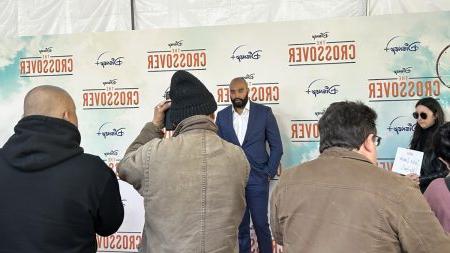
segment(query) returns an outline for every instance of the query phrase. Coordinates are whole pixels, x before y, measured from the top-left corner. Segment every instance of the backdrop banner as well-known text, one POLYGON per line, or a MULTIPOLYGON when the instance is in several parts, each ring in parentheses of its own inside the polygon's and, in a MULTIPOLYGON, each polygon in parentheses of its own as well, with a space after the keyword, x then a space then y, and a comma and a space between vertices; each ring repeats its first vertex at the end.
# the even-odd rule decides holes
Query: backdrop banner
MULTIPOLYGON (((383 139, 378 149, 379 167, 391 169, 397 147, 407 147, 416 123, 411 114, 418 99, 428 96, 438 99, 448 116, 450 97, 450 11, 424 14, 380 16, 307 21, 140 31, 25 37, 0 41, 0 109, 3 119, 0 123, 0 145, 4 144, 13 132, 13 128, 22 115, 23 99, 27 91, 36 86, 45 84, 63 87, 72 95, 76 103, 83 148, 86 152, 98 155, 114 170, 127 147, 138 134, 145 123, 152 120, 154 106, 162 100, 174 71, 183 69, 191 72, 204 82, 215 96, 220 110, 231 103, 228 85, 231 78, 243 76, 249 83, 251 100, 271 107, 277 119, 282 137, 284 152, 279 171, 317 157, 319 137, 317 121, 331 102, 346 100, 360 100, 376 110, 379 116, 377 122, 378 133, 383 139)), ((144 214, 142 199, 130 185, 121 181, 120 185, 124 203, 126 217, 118 233, 105 238, 98 237, 99 252, 135 252, 140 241, 144 214)), ((281 247, 274 245, 274 252, 282 252, 281 247)), ((251 252, 258 252, 255 242, 251 252)))

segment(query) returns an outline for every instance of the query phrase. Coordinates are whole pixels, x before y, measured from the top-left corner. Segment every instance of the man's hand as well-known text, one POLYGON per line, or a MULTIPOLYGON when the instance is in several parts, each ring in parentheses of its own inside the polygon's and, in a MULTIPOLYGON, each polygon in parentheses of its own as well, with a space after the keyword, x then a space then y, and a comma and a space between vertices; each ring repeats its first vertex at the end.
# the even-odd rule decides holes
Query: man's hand
POLYGON ((154 113, 152 122, 154 125, 162 128, 164 124, 165 112, 170 108, 171 104, 171 100, 166 100, 157 104, 154 109, 154 113))
POLYGON ((419 185, 419 176, 413 173, 412 173, 405 175, 405 176, 415 183, 417 185, 419 185))

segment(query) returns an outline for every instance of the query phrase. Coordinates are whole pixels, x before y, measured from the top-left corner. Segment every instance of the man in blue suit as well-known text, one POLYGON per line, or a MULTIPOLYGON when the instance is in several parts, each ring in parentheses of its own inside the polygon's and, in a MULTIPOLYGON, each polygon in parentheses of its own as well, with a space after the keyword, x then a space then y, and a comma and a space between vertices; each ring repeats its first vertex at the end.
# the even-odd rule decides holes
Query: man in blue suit
POLYGON ((252 220, 256 234, 260 253, 272 253, 272 239, 268 222, 268 212, 269 180, 276 175, 279 164, 282 154, 282 144, 279 131, 276 120, 270 108, 253 102, 249 102, 249 90, 248 85, 244 78, 239 77, 233 79, 230 84, 230 97, 233 104, 218 112, 216 122, 219 136, 228 141, 234 144, 242 147, 251 166, 250 176, 246 188, 246 195, 247 207, 242 221, 239 227, 239 245, 240 253, 250 253, 250 215, 252 220), (266 143, 269 143, 270 153, 267 152, 266 143))

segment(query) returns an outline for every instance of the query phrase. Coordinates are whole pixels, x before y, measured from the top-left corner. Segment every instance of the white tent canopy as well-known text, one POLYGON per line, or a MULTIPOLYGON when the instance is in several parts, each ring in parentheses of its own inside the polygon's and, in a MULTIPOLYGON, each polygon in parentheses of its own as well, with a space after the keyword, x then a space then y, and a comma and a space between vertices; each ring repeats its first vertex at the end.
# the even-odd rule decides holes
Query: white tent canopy
POLYGON ((134 9, 134 19, 135 29, 223 25, 265 22, 356 16, 422 12, 450 10, 450 0, 445 0, 0 0, 0 38, 7 37, 88 32, 119 31, 132 29, 132 9, 134 9))

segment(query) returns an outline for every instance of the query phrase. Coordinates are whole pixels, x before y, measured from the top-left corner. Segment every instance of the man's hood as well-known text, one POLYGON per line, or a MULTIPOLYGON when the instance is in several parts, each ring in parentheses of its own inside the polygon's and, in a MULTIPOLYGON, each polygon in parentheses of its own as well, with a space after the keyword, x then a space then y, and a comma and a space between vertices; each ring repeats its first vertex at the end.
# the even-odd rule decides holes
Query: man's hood
POLYGON ((20 170, 29 172, 41 170, 48 168, 79 154, 83 153, 83 149, 80 146, 80 134, 76 126, 64 120, 45 116, 29 116, 20 120, 14 129, 14 133, 2 148, 0 153, 10 165, 20 170))

